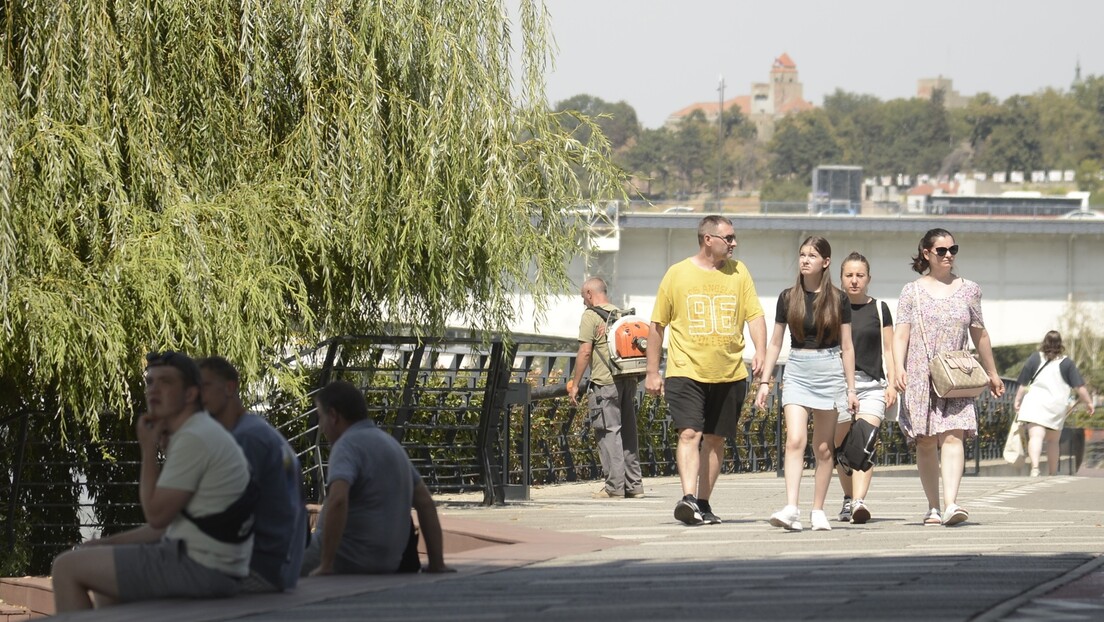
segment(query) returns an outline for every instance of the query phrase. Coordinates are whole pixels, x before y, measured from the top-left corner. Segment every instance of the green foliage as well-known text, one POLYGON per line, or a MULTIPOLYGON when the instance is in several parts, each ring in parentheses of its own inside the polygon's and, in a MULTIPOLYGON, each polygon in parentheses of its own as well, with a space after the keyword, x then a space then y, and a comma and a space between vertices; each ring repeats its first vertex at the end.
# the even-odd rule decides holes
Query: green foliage
POLYGON ((620 196, 623 176, 609 161, 601 131, 583 141, 567 134, 545 106, 543 73, 548 63, 547 15, 538 1, 521 2, 519 82, 511 81, 511 29, 500 1, 422 3, 416 0, 240 3, 215 0, 104 4, 96 0, 24 3, 4 1, 0 40, 0 382, 18 396, 7 408, 37 408, 50 395, 62 436, 77 422, 96 432, 104 412, 129 413, 140 400, 133 390, 144 350, 163 348, 226 355, 251 379, 284 354, 327 334, 371 332, 396 322, 430 334, 452 320, 488 330, 503 330, 516 312, 510 292, 521 285, 540 302, 567 286, 567 258, 575 249, 574 225, 560 214, 581 196, 620 196))
POLYGON ((765 157, 756 143, 756 128, 733 106, 725 111, 721 128, 716 120, 709 121, 701 111, 695 111, 671 128, 645 129, 615 155, 615 161, 645 185, 644 192, 651 195, 678 194, 691 194, 715 191, 719 179, 722 191, 759 179, 765 157))
POLYGON ((1003 378, 1017 378, 1027 359, 1032 353, 1038 350, 1039 343, 1037 343, 1003 346, 996 346, 992 348, 994 358, 999 375, 1003 378))
POLYGON ((830 131, 819 130, 819 139, 803 144, 796 129, 812 134, 807 122, 791 116, 779 123, 777 131, 790 133, 771 145, 773 176, 801 174, 809 165, 807 153, 815 154, 823 165, 838 147, 842 161, 863 166, 867 174, 890 175, 905 172, 949 175, 962 170, 997 171, 1077 168, 1084 160, 1104 161, 1104 78, 1091 76, 1068 93, 1049 89, 1034 94, 1013 96, 1002 102, 987 93, 976 94, 963 108, 947 111, 943 104, 943 92, 936 90, 930 100, 900 99, 883 102, 874 97, 837 90, 825 98, 822 112, 826 114, 830 131))
POLYGON ((766 202, 803 202, 808 200, 810 186, 799 179, 768 179, 763 184, 760 194, 760 200, 766 202))
POLYGON ((1100 326, 1101 304, 1071 301, 1063 315, 1058 329, 1062 336, 1067 355, 1074 361, 1091 391, 1104 392, 1104 331, 1100 326))
POLYGON ((1038 113, 1029 99, 1019 96, 1013 96, 1004 102, 997 121, 985 142, 978 150, 976 164, 981 170, 994 171, 1028 171, 1037 170, 1043 165, 1039 118, 1038 113))
POLYGON ((597 97, 585 94, 580 94, 557 103, 553 109, 557 112, 568 112, 568 116, 560 116, 561 123, 569 133, 580 132, 576 137, 581 143, 588 143, 590 139, 589 128, 580 122, 574 113, 580 113, 585 118, 590 119, 598 125, 613 151, 620 151, 637 138, 642 130, 634 108, 622 100, 613 104, 597 97))
POLYGON ((844 152, 837 139, 828 114, 823 110, 814 110, 786 117, 780 121, 770 142, 770 148, 772 159, 769 166, 772 177, 788 179, 810 179, 812 171, 816 166, 823 164, 838 164, 844 152))

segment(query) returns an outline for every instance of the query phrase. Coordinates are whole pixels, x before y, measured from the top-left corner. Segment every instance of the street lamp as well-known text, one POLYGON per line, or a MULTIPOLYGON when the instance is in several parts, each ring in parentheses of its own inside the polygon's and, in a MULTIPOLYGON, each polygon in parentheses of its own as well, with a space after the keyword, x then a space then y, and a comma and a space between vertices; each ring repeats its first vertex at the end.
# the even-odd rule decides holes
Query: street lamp
POLYGON ((720 202, 722 169, 722 161, 724 130, 724 91, 725 85, 723 75, 719 75, 718 80, 719 103, 718 114, 718 139, 716 161, 716 174, 715 191, 714 195, 715 203, 719 206, 720 202))

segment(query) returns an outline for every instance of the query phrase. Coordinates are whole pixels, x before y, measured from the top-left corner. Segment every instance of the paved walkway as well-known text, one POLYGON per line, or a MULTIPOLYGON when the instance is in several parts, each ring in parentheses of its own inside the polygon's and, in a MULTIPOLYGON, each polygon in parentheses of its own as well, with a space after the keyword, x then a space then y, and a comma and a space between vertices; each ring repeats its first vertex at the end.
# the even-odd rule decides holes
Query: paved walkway
MULTIPOLYGON (((1059 476, 1053 478, 965 477, 959 501, 971 511, 971 522, 952 528, 921 526, 925 503, 917 477, 876 477, 869 502, 874 518, 864 526, 833 522, 833 531, 790 533, 769 526, 765 518, 784 503, 783 481, 772 475, 723 475, 711 502, 724 524, 688 528, 671 517, 680 490, 676 478, 649 479, 647 498, 594 500, 589 496, 599 483, 563 485, 532 489, 531 500, 488 509, 462 497, 445 498, 441 511, 448 530, 461 534, 459 551, 446 560, 460 572, 444 575, 308 579, 294 594, 215 601, 137 604, 68 618, 199 622, 203 620, 498 620, 502 619, 719 620, 723 619, 774 620, 1104 620, 1104 478, 1059 476)), ((811 496, 811 476, 803 481, 803 521, 807 525, 811 496)), ((834 518, 841 497, 834 482, 827 511, 834 518)))

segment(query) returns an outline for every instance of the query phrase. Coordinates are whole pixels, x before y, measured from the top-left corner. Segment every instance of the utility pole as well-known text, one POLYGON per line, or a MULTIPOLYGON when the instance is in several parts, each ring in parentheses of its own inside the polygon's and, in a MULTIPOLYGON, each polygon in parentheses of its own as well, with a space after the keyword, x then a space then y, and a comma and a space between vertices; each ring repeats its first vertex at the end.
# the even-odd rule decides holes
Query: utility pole
POLYGON ((725 85, 723 75, 719 75, 719 83, 718 87, 719 97, 718 120, 718 139, 716 161, 716 177, 714 198, 719 211, 721 190, 723 142, 724 138, 724 91, 725 85))

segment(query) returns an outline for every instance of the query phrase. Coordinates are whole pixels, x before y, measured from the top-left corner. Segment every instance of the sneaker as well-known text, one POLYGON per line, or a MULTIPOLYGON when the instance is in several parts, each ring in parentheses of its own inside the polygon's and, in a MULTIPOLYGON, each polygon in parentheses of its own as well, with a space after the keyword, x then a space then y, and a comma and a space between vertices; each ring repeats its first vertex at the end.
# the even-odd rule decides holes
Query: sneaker
POLYGON ((813 531, 828 531, 832 529, 825 513, 823 510, 813 510, 811 513, 811 527, 813 531))
POLYGON ((702 514, 697 504, 697 501, 693 495, 685 495, 676 505, 674 511, 674 517, 685 524, 692 526, 701 525, 703 522, 702 514))
POLYGON ((607 489, 603 487, 603 488, 593 493, 591 497, 597 499, 622 498, 622 495, 618 494, 607 489))
POLYGON ((1032 468, 1030 472, 1030 477, 1039 477, 1040 475, 1040 470, 1037 468, 1032 468))
POLYGON ((625 496, 627 498, 641 498, 645 497, 645 493, 643 489, 632 490, 626 491, 625 496))
POLYGON ((864 524, 870 519, 871 514, 868 508, 862 499, 858 499, 853 502, 852 509, 851 523, 858 524, 864 524))
POLYGON ((713 513, 708 501, 698 500, 697 504, 704 524, 721 524, 722 520, 713 513))
POLYGON ((800 511, 794 506, 786 506, 781 510, 772 514, 769 521, 772 526, 779 527, 792 531, 802 531, 802 525, 800 521, 800 511))
POLYGON ((952 504, 947 507, 943 524, 946 526, 953 526, 965 522, 969 517, 968 511, 960 507, 956 504, 952 504))
POLYGON ((840 512, 837 519, 842 522, 847 522, 851 521, 852 515, 852 498, 844 496, 843 504, 840 512))
POLYGON ((938 508, 931 508, 925 515, 921 522, 925 526, 937 526, 942 524, 942 519, 938 508))

